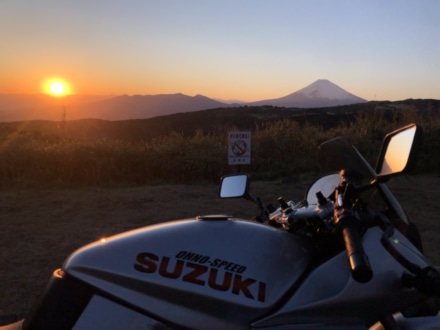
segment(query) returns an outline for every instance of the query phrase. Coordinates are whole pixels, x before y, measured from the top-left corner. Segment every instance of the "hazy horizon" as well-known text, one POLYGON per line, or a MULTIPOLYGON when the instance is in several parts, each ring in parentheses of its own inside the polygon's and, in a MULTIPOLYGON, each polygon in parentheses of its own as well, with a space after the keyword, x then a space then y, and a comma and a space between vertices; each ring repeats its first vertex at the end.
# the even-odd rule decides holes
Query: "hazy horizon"
POLYGON ((0 64, 0 94, 39 94, 47 91, 48 81, 61 81, 66 93, 99 96, 181 94, 193 96, 199 94, 218 100, 237 100, 248 102, 281 97, 296 91, 319 79, 327 79, 355 95, 368 100, 440 99, 440 63, 437 58, 440 51, 440 1, 430 0, 421 2, 392 0, 385 2, 374 0, 366 2, 345 0, 252 1, 245 0, 213 2, 191 0, 183 2, 175 0, 156 2, 143 0, 70 2, 17 0, 0 2, 0 36, 4 44, 0 64))

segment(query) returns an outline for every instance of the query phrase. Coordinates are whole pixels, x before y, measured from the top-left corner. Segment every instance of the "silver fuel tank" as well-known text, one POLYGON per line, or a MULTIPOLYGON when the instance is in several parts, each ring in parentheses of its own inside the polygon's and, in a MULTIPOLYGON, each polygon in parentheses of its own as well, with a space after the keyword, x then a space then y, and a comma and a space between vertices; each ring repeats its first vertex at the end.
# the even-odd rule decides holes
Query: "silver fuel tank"
POLYGON ((66 261, 63 267, 63 272, 95 288, 100 293, 135 309, 166 321, 196 329, 206 324, 217 325, 213 328, 240 328, 265 315, 285 301, 292 292, 296 283, 305 271, 310 262, 310 255, 298 238, 290 234, 262 224, 223 216, 208 216, 195 219, 180 220, 147 227, 121 234, 86 246, 73 253, 66 261))

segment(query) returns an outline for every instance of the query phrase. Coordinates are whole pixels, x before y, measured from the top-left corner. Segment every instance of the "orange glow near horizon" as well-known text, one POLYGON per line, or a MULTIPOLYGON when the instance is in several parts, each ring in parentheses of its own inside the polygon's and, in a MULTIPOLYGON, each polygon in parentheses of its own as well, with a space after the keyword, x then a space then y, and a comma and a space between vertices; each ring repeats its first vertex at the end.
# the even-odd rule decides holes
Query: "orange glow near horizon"
POLYGON ((49 78, 51 79, 46 79, 43 83, 43 91, 45 94, 49 94, 55 97, 60 97, 65 96, 72 93, 71 87, 70 86, 65 80, 57 78, 49 78))

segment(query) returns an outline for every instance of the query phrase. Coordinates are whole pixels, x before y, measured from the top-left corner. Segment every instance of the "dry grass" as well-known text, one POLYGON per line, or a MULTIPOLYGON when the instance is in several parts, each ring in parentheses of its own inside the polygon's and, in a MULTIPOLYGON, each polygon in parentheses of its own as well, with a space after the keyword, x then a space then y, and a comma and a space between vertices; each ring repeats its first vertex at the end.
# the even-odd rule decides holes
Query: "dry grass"
MULTIPOLYGON (((16 313, 20 316, 24 316, 34 301, 42 292, 53 270, 61 266, 66 257, 74 250, 85 244, 119 232, 173 219, 192 217, 200 214, 217 213, 227 213, 246 218, 250 218, 257 213, 255 205, 245 200, 220 200, 217 196, 217 185, 209 183, 205 184, 153 186, 117 189, 92 188, 71 190, 24 190, 0 191, 0 283, 1 287, 0 304, 0 315, 16 313)), ((440 196, 440 177, 405 177, 391 181, 390 186, 405 207, 409 215, 419 226, 425 241, 426 253, 436 264, 440 264, 439 248, 440 242, 438 213, 440 196)), ((251 192, 262 197, 265 203, 276 203, 276 198, 283 195, 287 199, 299 200, 303 198, 306 188, 311 180, 304 180, 283 184, 276 182, 253 182, 251 192)))

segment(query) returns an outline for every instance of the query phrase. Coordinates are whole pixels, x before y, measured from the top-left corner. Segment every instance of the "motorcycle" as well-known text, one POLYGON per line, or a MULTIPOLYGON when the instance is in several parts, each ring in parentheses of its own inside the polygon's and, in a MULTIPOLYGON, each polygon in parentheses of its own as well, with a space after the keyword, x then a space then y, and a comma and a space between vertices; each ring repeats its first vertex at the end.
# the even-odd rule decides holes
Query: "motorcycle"
POLYGON ((410 222, 401 206, 385 184, 391 177, 407 172, 415 161, 422 137, 422 130, 418 125, 412 124, 385 135, 375 169, 371 167, 357 149, 342 138, 331 139, 320 146, 321 164, 330 173, 317 179, 307 191, 305 200, 296 203, 279 198, 279 207, 264 206, 260 198, 250 195, 250 179, 245 173, 222 177, 219 194, 221 198, 244 198, 257 203, 259 215, 251 220, 239 219, 229 215, 209 215, 141 228, 90 244, 74 252, 60 269, 55 270, 41 300, 24 320, 0 328, 0 330, 25 329, 258 329, 440 329, 437 300, 440 294, 440 272, 424 257, 422 242, 416 226, 410 222))

